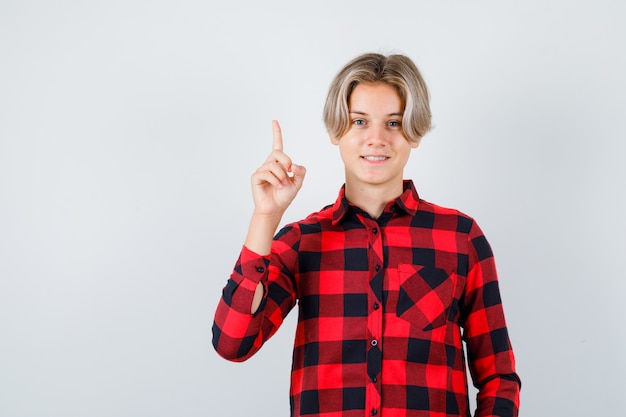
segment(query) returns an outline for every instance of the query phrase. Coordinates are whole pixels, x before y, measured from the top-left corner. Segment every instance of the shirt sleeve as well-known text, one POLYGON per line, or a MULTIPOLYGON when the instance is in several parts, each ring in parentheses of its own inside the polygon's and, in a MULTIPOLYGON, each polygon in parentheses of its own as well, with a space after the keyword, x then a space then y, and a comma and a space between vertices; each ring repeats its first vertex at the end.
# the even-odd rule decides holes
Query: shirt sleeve
POLYGON ((243 246, 231 276, 223 290, 215 314, 213 326, 213 345, 219 355, 231 361, 244 361, 256 353, 261 347, 278 329, 286 316, 296 303, 296 294, 293 276, 297 261, 297 248, 299 240, 299 231, 294 227, 288 225, 274 239, 270 256, 260 256, 243 246), (254 294, 259 283, 263 283, 264 291, 263 299, 255 314, 250 313, 254 294))
POLYGON ((518 413, 521 382, 515 370, 515 358, 509 338, 500 294, 494 258, 491 248, 478 225, 474 222, 469 235, 469 261, 465 295, 462 304, 462 319, 463 335, 468 351, 468 362, 471 375, 478 392, 476 417, 496 416, 501 417, 517 417, 518 413))

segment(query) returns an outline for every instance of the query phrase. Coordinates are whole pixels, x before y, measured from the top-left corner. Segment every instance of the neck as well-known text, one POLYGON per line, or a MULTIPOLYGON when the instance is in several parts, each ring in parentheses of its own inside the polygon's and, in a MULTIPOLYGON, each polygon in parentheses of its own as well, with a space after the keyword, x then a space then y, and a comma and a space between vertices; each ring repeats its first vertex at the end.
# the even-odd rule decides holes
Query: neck
POLYGON ((350 203, 357 206, 369 214, 372 218, 377 219, 382 213, 387 204, 401 195, 403 191, 403 184, 402 180, 397 186, 381 185, 380 186, 364 184, 352 185, 346 181, 345 190, 345 196, 350 203))

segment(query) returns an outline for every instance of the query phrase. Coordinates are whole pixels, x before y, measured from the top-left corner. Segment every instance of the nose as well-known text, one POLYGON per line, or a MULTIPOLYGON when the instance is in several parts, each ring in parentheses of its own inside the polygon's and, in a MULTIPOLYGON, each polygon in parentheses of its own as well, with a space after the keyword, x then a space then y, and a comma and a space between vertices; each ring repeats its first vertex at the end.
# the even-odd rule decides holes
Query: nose
POLYGON ((384 125, 381 123, 373 123, 369 126, 367 140, 368 145, 373 146, 385 146, 387 142, 387 132, 384 125))

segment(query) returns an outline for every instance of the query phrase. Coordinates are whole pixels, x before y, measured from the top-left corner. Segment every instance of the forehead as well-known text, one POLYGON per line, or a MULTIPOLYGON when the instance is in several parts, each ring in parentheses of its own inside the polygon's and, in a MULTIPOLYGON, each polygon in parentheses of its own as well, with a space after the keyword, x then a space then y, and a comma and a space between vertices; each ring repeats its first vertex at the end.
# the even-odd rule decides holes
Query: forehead
POLYGON ((349 110, 367 113, 372 112, 384 112, 385 114, 400 113, 403 109, 402 100, 395 87, 383 82, 379 83, 360 83, 353 89, 348 102, 349 110))

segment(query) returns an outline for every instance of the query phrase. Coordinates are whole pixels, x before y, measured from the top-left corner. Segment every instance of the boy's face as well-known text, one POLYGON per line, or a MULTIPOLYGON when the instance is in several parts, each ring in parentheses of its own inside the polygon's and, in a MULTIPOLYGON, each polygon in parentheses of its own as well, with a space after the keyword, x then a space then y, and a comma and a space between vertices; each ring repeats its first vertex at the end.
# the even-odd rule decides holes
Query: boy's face
POLYGON ((349 99, 349 113, 351 124, 349 131, 341 138, 331 138, 332 143, 339 146, 346 173, 346 185, 354 189, 368 189, 372 186, 382 186, 401 193, 403 176, 403 170, 407 162, 412 148, 416 148, 419 144, 408 141, 403 133, 401 123, 404 110, 401 99, 394 87, 384 83, 362 84, 356 86, 349 99))

